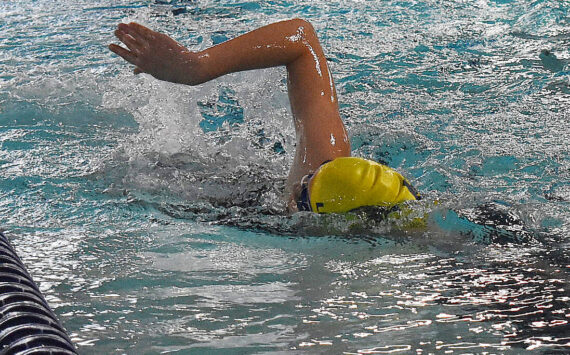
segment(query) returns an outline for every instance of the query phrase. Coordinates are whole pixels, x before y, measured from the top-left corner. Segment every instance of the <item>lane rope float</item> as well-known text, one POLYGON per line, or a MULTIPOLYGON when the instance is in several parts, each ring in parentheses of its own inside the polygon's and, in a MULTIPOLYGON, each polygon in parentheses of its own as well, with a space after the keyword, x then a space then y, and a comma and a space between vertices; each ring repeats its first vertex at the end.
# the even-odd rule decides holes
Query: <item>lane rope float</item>
POLYGON ((0 355, 9 354, 29 355, 34 354, 76 354, 78 353, 62 325, 52 310, 6 237, 0 231, 0 355))

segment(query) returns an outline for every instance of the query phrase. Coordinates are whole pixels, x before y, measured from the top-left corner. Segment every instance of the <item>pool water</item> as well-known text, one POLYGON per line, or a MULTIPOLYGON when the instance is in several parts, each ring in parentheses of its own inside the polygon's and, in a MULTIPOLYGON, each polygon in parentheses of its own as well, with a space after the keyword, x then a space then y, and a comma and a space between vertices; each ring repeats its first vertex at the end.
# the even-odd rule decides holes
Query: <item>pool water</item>
POLYGON ((271 1, 167 0, 163 1, 8 0, 0 2, 0 223, 82 354, 140 353, 342 353, 355 354, 416 353, 566 353, 570 351, 570 152, 570 64, 569 0, 271 1), (200 50, 270 22, 299 16, 312 22, 322 41, 337 86, 342 116, 349 130, 354 155, 374 159, 400 170, 425 195, 423 201, 404 207, 396 217, 378 220, 373 212, 343 216, 285 215, 280 196, 295 144, 283 68, 233 74, 194 88, 165 83, 144 75, 132 76, 132 68, 107 50, 118 22, 137 21, 169 34, 193 50, 200 50))

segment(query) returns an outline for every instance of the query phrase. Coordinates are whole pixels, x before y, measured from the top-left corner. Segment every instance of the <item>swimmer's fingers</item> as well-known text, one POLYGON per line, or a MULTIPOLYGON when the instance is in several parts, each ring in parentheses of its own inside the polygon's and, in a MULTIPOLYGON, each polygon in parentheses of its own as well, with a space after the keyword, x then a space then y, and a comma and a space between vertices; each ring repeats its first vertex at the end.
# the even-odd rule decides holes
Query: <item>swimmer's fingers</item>
POLYGON ((154 39, 156 35, 156 32, 146 27, 134 22, 130 22, 132 23, 126 24, 122 23, 118 25, 118 30, 122 31, 132 36, 137 39, 144 41, 149 41, 154 39))
POLYGON ((124 59, 128 62, 132 64, 137 65, 137 56, 132 53, 132 52, 118 45, 114 44, 110 44, 109 47, 110 50, 124 59))
POLYGON ((147 46, 144 40, 141 41, 140 38, 137 39, 138 36, 134 36, 118 28, 115 32, 115 36, 122 42, 127 46, 130 51, 139 56, 141 52, 147 46))
POLYGON ((140 35, 146 39, 149 40, 153 40, 158 32, 156 32, 144 26, 134 22, 130 22, 130 27, 140 35))

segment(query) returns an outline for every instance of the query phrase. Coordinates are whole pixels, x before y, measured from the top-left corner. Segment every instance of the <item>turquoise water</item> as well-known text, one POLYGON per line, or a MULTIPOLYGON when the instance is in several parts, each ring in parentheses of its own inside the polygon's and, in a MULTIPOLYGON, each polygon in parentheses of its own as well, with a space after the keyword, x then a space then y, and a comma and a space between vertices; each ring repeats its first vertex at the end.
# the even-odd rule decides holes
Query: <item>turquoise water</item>
POLYGON ((82 353, 404 353, 564 353, 570 351, 569 322, 570 153, 569 1, 321 1, 59 1, 1 1, 0 6, 0 223, 82 353), (185 87, 131 74, 131 68, 106 50, 117 22, 134 20, 168 33, 195 51, 272 21, 300 16, 313 22, 327 54, 355 154, 387 163, 408 176, 426 198, 397 220, 377 221, 355 216, 284 215, 279 196, 295 147, 283 68, 234 74, 199 87, 185 87), (425 216, 426 226, 410 229, 413 218, 425 216))

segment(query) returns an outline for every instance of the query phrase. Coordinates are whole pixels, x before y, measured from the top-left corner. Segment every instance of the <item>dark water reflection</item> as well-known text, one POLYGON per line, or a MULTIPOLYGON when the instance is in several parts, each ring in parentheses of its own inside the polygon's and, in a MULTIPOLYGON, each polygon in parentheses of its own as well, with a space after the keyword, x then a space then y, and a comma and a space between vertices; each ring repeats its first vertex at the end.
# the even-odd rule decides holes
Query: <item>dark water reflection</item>
POLYGON ((446 258, 428 254, 402 255, 389 255, 352 266, 338 264, 330 266, 342 275, 334 283, 331 294, 336 295, 322 301, 305 320, 306 324, 300 327, 310 333, 313 340, 300 344, 304 347, 321 346, 328 341, 335 350, 353 352, 358 345, 358 353, 417 352, 482 352, 518 353, 524 349, 550 353, 567 353, 569 344, 569 311, 570 291, 568 287, 568 253, 562 250, 556 252, 518 246, 488 246, 474 256, 461 256, 446 258), (322 329, 336 328, 337 334, 318 334, 322 329), (337 328, 334 324, 343 324, 337 328))

